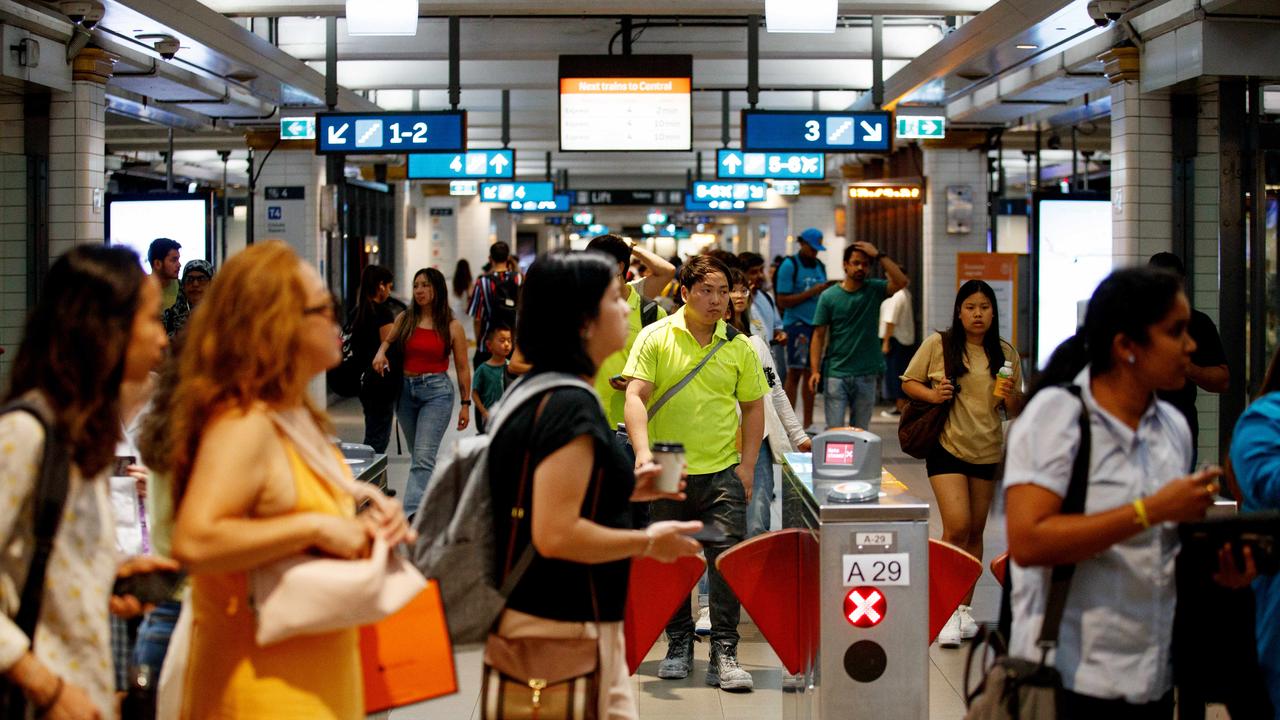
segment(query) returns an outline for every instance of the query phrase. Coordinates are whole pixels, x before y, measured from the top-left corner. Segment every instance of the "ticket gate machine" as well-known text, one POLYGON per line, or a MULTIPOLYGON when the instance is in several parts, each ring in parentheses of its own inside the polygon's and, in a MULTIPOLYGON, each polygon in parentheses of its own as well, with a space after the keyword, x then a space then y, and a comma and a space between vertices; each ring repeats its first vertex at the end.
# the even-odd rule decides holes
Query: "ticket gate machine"
POLYGON ((808 528, 819 537, 819 643, 816 666, 808 670, 808 688, 784 703, 784 717, 829 720, 926 720, 928 714, 929 576, 928 503, 907 494, 898 481, 882 482, 880 439, 867 431, 837 430, 814 437, 812 454, 787 454, 783 475, 783 526, 808 528))

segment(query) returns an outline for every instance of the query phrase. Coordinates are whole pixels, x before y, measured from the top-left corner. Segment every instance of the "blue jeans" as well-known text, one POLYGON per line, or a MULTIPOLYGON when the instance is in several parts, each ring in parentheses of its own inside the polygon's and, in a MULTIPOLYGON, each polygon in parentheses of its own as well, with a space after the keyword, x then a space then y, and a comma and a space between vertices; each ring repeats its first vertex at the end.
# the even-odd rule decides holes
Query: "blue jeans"
POLYGON ((132 663, 137 666, 150 666, 156 674, 152 676, 158 678, 181 608, 181 603, 176 601, 167 601, 158 604, 144 619, 139 629, 133 653, 132 663))
POLYGON ((825 418, 828 428, 840 427, 849 424, 862 429, 869 429, 875 402, 878 382, 876 375, 864 375, 841 378, 824 377, 823 389, 825 418), (852 409, 852 419, 846 424, 846 412, 852 409))
POLYGON ((453 416, 454 390, 447 374, 442 372, 403 378, 403 387, 397 406, 397 417, 405 435, 411 462, 404 502, 404 513, 411 515, 417 512, 432 474, 441 442, 453 416))
POLYGON ((772 504, 775 496, 774 473, 774 461, 767 437, 762 443, 757 461, 755 465, 752 495, 746 511, 746 538, 754 537, 770 530, 772 504))

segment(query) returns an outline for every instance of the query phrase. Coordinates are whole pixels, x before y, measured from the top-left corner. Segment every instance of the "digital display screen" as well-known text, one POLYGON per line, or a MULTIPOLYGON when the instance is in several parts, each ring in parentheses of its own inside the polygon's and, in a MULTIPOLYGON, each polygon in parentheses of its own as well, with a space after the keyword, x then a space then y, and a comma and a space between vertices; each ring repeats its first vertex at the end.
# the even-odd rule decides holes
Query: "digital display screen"
POLYGON ((854 462, 854 443, 850 442, 828 442, 825 447, 825 464, 830 465, 842 465, 851 466, 854 462))
POLYGON ((688 151, 692 149, 692 55, 640 55, 596 56, 563 55, 559 58, 560 118, 560 150, 565 151, 688 151))
POLYGON ((1098 285, 1113 269, 1112 240, 1112 205, 1108 199, 1040 200, 1036 207, 1038 284, 1037 309, 1037 367, 1043 368, 1051 355, 1061 342, 1074 335, 1083 318, 1081 310, 1098 285))
POLYGON ((146 259, 150 244, 159 237, 167 237, 181 244, 179 253, 182 264, 195 259, 207 259, 207 246, 210 235, 210 205, 208 197, 200 195, 109 195, 107 199, 106 242, 110 245, 129 247, 137 253, 144 271, 150 273, 151 269, 146 259))

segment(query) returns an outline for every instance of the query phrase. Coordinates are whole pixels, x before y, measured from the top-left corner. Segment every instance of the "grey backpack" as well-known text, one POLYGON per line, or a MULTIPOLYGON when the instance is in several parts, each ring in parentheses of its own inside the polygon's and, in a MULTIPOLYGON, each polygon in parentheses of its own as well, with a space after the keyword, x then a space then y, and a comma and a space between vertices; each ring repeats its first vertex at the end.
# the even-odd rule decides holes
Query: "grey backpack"
MULTIPOLYGON (((413 525, 420 536, 412 551, 412 561, 425 576, 438 581, 451 638, 455 645, 484 641, 510 594, 533 558, 533 549, 530 545, 518 560, 507 558, 508 567, 501 588, 495 584, 495 570, 497 566, 496 540, 488 464, 489 443, 507 419, 524 404, 558 388, 577 387, 593 392, 592 387, 579 378, 568 374, 548 372, 522 378, 509 387, 502 399, 492 409, 487 434, 464 438, 457 442, 452 455, 436 468, 413 525)), ((526 454, 524 474, 531 472, 526 454)))

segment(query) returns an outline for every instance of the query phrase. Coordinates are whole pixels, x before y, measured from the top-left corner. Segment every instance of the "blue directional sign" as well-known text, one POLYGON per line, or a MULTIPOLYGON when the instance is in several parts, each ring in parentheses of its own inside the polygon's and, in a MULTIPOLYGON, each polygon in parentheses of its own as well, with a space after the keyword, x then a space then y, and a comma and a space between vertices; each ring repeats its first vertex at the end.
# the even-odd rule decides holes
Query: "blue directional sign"
POLYGON ((695 202, 741 203, 760 202, 767 200, 768 185, 762 182, 695 181, 689 195, 695 202))
POLYGON ((892 149, 893 127, 890 113, 881 111, 863 112, 752 111, 744 109, 742 116, 742 147, 744 151, 839 152, 887 152, 892 149))
POLYGON ((694 200, 691 193, 685 195, 684 204, 685 212, 744 212, 747 208, 747 202, 743 200, 718 200, 702 201, 694 200))
POLYGON ((568 193, 562 193, 556 192, 552 200, 547 201, 519 200, 511 202, 510 207, 511 212, 548 212, 565 213, 569 212, 572 202, 572 195, 568 193))
POLYGON ((505 182, 488 182, 480 184, 480 198, 482 202, 499 202, 501 203, 554 201, 554 182, 525 182, 521 183, 505 182))
POLYGON ((825 175, 825 156, 820 153, 761 153, 727 149, 719 149, 717 159, 717 178, 725 179, 823 179, 825 175))
POLYGON ((408 170, 407 175, 409 179, 511 178, 514 176, 514 151, 509 149, 488 149, 484 150, 470 150, 464 153, 417 153, 408 155, 408 170))
POLYGON ((466 111, 441 111, 437 112, 371 113, 321 113, 316 115, 317 154, 368 154, 457 151, 466 149, 466 111))

